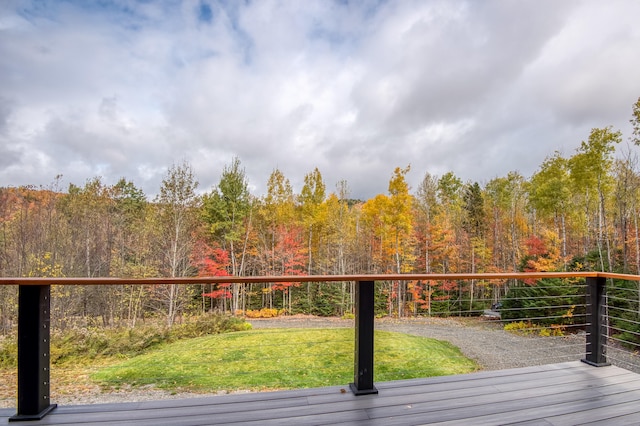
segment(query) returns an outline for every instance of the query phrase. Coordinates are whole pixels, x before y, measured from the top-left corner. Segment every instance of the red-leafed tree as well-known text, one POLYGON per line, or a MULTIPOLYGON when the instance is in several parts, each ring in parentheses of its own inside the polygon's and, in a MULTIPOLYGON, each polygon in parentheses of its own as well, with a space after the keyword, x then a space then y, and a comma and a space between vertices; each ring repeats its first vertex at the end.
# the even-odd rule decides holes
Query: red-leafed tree
MULTIPOLYGON (((229 263, 228 271, 230 275, 237 276, 245 275, 249 249, 249 238, 252 228, 251 223, 252 217, 253 199, 249 192, 247 178, 238 158, 234 158, 230 165, 224 167, 219 183, 213 188, 211 192, 203 197, 202 219, 206 223, 211 240, 219 247, 227 252, 229 263)), ((246 298, 245 285, 236 283, 231 285, 232 298, 231 303, 233 313, 245 308, 246 298)))
MULTIPOLYGON (((304 275, 307 259, 304 246, 301 235, 301 229, 296 227, 280 227, 274 252, 274 257, 275 275, 304 275)), ((301 283, 282 282, 278 282, 273 284, 273 291, 282 291, 283 301, 283 307, 287 307, 289 314, 292 310, 291 287, 299 287, 301 283)))
MULTIPOLYGON (((202 277, 213 276, 229 276, 230 259, 227 251, 218 247, 215 248, 210 246, 203 241, 198 241, 194 246, 192 254, 192 262, 198 270, 198 276, 202 277)), ((232 298, 231 283, 220 283, 218 284, 211 284, 208 292, 202 292, 202 298, 208 297, 217 302, 217 308, 223 311, 227 311, 227 300, 232 298)), ((211 306, 213 309, 213 302, 211 306)))
MULTIPOLYGON (((558 249, 558 236, 552 231, 545 231, 541 237, 533 235, 528 238, 525 242, 526 250, 526 255, 522 260, 524 272, 545 272, 561 270, 563 262, 558 249)), ((535 279, 523 280, 527 284, 535 284, 535 279)))

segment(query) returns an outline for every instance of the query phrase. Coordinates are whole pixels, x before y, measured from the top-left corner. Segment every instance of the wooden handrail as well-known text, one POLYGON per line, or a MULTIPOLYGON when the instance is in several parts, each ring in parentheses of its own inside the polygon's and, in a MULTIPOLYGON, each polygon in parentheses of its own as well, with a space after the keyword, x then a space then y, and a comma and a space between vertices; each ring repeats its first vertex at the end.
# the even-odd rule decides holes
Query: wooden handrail
POLYGON ((199 277, 188 277, 126 278, 101 277, 89 278, 76 278, 56 277, 48 278, 26 277, 0 277, 0 285, 139 285, 162 284, 199 284, 232 283, 305 282, 377 281, 410 281, 475 280, 539 279, 552 278, 581 278, 598 277, 629 280, 630 281, 640 281, 640 275, 619 274, 593 271, 594 272, 541 272, 495 273, 414 274, 367 274, 345 275, 297 275, 275 276, 221 276, 199 277))
POLYGON ((619 273, 598 272, 596 276, 598 278, 603 278, 618 279, 632 281, 640 281, 640 275, 625 274, 619 273))

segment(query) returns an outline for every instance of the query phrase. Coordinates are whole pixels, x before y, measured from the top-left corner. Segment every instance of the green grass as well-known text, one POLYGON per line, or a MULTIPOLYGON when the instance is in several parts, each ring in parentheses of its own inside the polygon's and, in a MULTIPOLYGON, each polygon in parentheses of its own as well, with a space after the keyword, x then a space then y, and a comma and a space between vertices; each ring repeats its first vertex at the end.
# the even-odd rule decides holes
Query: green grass
MULTIPOLYGON (((170 343, 150 352, 101 369, 92 375, 92 379, 108 387, 118 387, 124 384, 135 385, 153 384, 164 389, 197 391, 283 389, 344 385, 353 381, 354 331, 349 329, 271 329, 232 333, 202 337, 170 343)), ((375 331, 375 381, 385 381, 421 377, 461 374, 477 370, 477 364, 464 357, 457 348, 446 342, 398 333, 375 331)))

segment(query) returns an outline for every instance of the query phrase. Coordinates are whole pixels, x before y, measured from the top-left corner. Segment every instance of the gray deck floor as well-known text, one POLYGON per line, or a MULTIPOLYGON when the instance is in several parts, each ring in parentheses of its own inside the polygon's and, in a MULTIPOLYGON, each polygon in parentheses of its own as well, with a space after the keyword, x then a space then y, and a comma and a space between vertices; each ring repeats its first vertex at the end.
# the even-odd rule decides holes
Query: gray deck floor
MULTIPOLYGON (((130 403, 60 406, 42 420, 10 424, 41 425, 220 425, 310 425, 333 424, 356 425, 409 425, 428 424, 451 425, 495 425, 516 424, 539 425, 581 425, 594 424, 611 425, 640 424, 640 375, 614 366, 592 367, 578 361, 574 362, 507 370, 489 371, 463 375, 378 383, 379 395, 353 396, 347 386, 261 393, 130 403)), ((0 424, 7 424, 9 416, 15 414, 15 409, 0 409, 0 424)))

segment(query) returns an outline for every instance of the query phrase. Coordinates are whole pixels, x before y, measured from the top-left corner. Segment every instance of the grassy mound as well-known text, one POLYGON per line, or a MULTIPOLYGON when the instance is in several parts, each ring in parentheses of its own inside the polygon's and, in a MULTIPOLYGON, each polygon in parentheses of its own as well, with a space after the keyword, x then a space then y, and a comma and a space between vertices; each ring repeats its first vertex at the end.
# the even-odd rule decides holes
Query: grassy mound
MULTIPOLYGON (((354 331, 350 329, 269 329, 209 336, 174 342, 144 354, 103 368, 92 375, 92 379, 108 387, 118 387, 122 385, 143 385, 152 384, 163 389, 196 391, 285 389, 337 385, 345 385, 353 380, 354 331)), ((477 364, 463 356, 457 348, 446 342, 398 333, 376 331, 375 380, 380 381, 467 373, 477 369, 477 364)))

